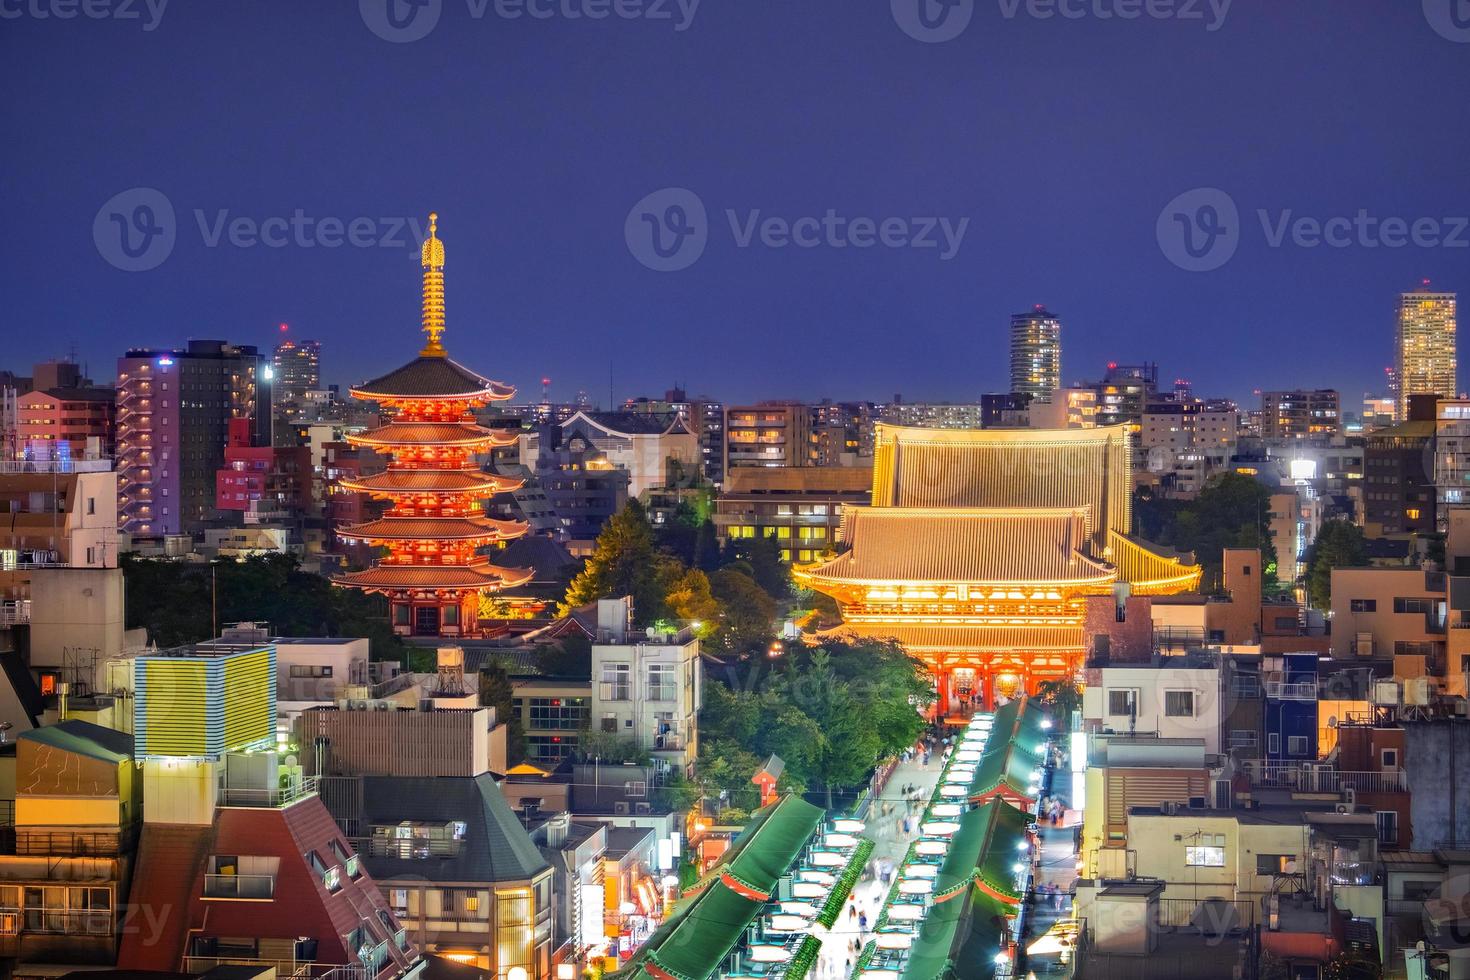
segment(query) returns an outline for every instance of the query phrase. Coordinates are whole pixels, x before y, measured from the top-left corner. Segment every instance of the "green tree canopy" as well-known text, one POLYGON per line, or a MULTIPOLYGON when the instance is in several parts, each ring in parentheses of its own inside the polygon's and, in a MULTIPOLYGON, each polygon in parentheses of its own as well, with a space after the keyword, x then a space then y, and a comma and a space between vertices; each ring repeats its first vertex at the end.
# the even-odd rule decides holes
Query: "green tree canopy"
POLYGON ((1361 528, 1348 520, 1336 519, 1325 522, 1319 530, 1308 557, 1308 591, 1312 605, 1325 611, 1331 607, 1331 573, 1334 568, 1360 566, 1367 563, 1366 538, 1361 528))
POLYGON ((653 534, 643 507, 636 499, 630 499, 624 508, 607 521, 584 568, 571 582, 561 611, 564 616, 577 608, 600 599, 632 596, 635 624, 648 625, 667 616, 665 597, 670 583, 680 572, 677 561, 663 554, 656 548, 653 534))
POLYGON ((1222 587, 1223 553, 1224 548, 1257 548, 1262 552, 1263 585, 1269 591, 1275 587, 1276 552, 1268 531, 1270 518, 1270 490, 1250 475, 1228 472, 1211 477, 1193 501, 1166 500, 1147 495, 1137 496, 1136 521, 1139 533, 1148 538, 1181 550, 1193 552, 1203 571, 1202 590, 1213 591, 1222 587))
POLYGON ((724 609, 718 643, 727 650, 739 653, 763 649, 773 636, 777 609, 775 601, 749 576, 733 568, 725 568, 710 576, 711 592, 724 609))

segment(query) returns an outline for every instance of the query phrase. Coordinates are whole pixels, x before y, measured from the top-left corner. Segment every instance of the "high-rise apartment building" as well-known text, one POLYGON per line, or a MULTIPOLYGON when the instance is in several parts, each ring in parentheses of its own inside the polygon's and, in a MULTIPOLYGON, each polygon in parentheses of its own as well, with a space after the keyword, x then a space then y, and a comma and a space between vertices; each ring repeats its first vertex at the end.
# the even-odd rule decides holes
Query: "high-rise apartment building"
POLYGON ((1061 387, 1061 324, 1059 319, 1042 305, 1037 305, 1031 311, 1013 315, 1011 321, 1010 392, 1031 395, 1034 401, 1049 402, 1054 391, 1061 387))
POLYGON ((215 474, 223 465, 231 418, 250 419, 254 439, 258 445, 271 445, 271 382, 265 369, 268 365, 256 348, 212 340, 200 340, 180 349, 131 349, 118 362, 118 424, 117 453, 119 529, 142 537, 196 531, 215 509, 215 474))
POLYGON ((308 340, 298 343, 287 338, 275 347, 273 353, 274 385, 278 404, 284 406, 299 405, 306 391, 320 390, 320 358, 321 346, 318 341, 308 340))
POLYGON ((1326 439, 1339 434, 1341 430, 1340 392, 1330 389, 1313 390, 1271 391, 1262 393, 1262 436, 1268 440, 1282 440, 1316 438, 1326 439))
POLYGON ((1156 363, 1146 362, 1136 365, 1121 365, 1116 362, 1109 362, 1103 380, 1094 385, 1097 391, 1097 426, 1128 424, 1137 432, 1148 404, 1158 393, 1158 369, 1156 363))
POLYGON ((1419 288, 1401 294, 1397 325, 1397 367, 1396 371, 1399 419, 1408 419, 1408 397, 1417 394, 1430 394, 1451 398, 1457 394, 1456 293, 1432 291, 1427 279, 1419 288))
POLYGON ((723 471, 727 476, 732 468, 744 466, 799 466, 810 465, 809 453, 812 430, 811 406, 793 402, 763 402, 752 406, 738 406, 727 409, 725 415, 726 455, 723 471))

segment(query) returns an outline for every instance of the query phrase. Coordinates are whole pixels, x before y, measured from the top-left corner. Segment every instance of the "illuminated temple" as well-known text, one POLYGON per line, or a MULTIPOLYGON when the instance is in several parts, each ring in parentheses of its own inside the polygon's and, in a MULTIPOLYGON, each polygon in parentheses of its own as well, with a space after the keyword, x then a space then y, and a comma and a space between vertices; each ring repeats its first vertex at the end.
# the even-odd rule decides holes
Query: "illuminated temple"
POLYGON ((877 430, 871 507, 849 507, 840 534, 848 549, 826 562, 796 571, 802 584, 836 598, 845 623, 834 635, 895 639, 933 670, 942 714, 972 705, 993 705, 996 694, 1034 693, 1038 681, 1077 676, 1085 649, 1084 606, 1088 596, 1119 594, 1164 595, 1191 591, 1199 584, 1200 568, 1160 554, 1131 536, 1130 442, 1126 426, 1057 430, 1031 429, 965 430, 880 426, 877 430))
POLYGON ((475 424, 471 410, 512 397, 515 389, 477 375, 448 357, 441 339, 445 329, 443 244, 437 237, 437 216, 431 213, 428 236, 422 246, 423 284, 422 329, 429 339, 417 358, 400 368, 350 390, 353 397, 378 403, 392 421, 360 435, 347 435, 347 441, 392 456, 384 473, 338 481, 341 488, 391 501, 382 518, 337 529, 340 537, 387 548, 388 554, 370 568, 335 577, 336 584, 387 596, 394 630, 402 634, 434 636, 473 635, 481 630, 478 620, 480 595, 529 582, 533 570, 496 567, 480 551, 528 532, 526 523, 493 520, 484 515, 483 502, 494 494, 515 489, 521 482, 480 471, 474 455, 515 440, 475 424))

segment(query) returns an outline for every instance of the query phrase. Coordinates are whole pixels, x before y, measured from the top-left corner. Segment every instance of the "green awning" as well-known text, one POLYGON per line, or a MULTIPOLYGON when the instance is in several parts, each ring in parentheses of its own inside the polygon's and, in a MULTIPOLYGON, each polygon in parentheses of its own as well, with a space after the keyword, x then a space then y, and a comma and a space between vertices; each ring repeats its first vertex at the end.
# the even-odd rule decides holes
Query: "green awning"
POLYGON ((653 970, 684 980, 706 980, 717 971, 767 902, 733 889, 725 880, 726 874, 746 889, 768 894, 774 891, 778 880, 787 873, 822 821, 825 811, 791 795, 753 814, 751 822, 726 852, 727 858, 706 878, 701 889, 680 903, 622 970, 612 975, 627 980, 659 980, 653 970))
POLYGON ((901 980, 989 980, 994 971, 994 959, 1008 928, 1008 907, 971 884, 964 893, 933 907, 922 923, 906 962, 901 980))
POLYGON ((969 787, 969 794, 971 798, 994 791, 998 788, 1008 788, 1021 797, 1033 799, 1035 795, 1030 789, 1031 773, 1042 766, 1043 761, 1041 757, 1027 750, 1023 744, 1009 740, 997 739, 988 745, 977 766, 969 787))
POLYGON ((1027 814, 1000 800, 992 800, 974 811, 985 815, 984 836, 978 867, 978 883, 1001 897, 1018 903, 1022 895, 1015 882, 1016 874, 1014 867, 1018 861, 1030 860, 1023 855, 1019 844, 1026 840, 1026 829, 1031 819, 1027 814))

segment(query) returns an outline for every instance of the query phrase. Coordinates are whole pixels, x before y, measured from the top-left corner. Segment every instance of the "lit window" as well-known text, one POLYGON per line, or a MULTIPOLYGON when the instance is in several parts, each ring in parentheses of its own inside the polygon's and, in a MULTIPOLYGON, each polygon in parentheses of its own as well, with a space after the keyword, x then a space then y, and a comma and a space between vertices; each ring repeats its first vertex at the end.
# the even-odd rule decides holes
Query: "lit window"
POLYGON ((1223 847, 1215 846, 1186 846, 1186 866, 1195 867, 1218 867, 1223 868, 1225 864, 1225 852, 1223 847))

